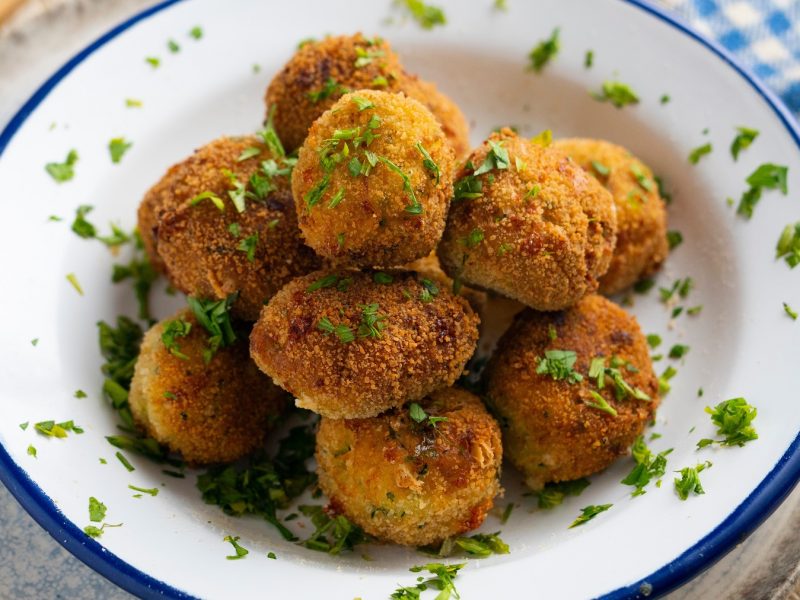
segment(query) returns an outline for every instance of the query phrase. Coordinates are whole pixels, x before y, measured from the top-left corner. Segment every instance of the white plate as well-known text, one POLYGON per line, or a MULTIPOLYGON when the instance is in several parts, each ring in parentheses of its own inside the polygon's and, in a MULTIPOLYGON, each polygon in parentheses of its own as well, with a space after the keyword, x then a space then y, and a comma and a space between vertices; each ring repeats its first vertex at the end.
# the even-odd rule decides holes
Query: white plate
MULTIPOLYGON (((439 83, 472 120, 474 144, 498 124, 518 124, 525 134, 551 127, 557 136, 595 136, 622 143, 655 168, 674 194, 669 223, 686 237, 658 278, 661 285, 689 275, 698 283, 688 303, 705 305, 701 317, 682 317, 668 330, 669 312, 653 292, 632 308, 646 331, 663 333, 666 346, 678 341, 692 346, 657 417, 655 450, 671 447, 670 471, 710 458, 715 466, 701 475, 707 494, 679 502, 668 474, 662 487, 633 500, 619 481, 632 466, 626 459, 599 475, 582 495, 549 512, 529 512, 533 499, 507 494, 521 503, 505 527, 491 515, 482 530, 502 530, 512 554, 469 562, 456 581, 463 598, 627 596, 665 592, 709 565, 758 524, 792 488, 800 474, 800 411, 796 410, 797 356, 800 327, 783 313, 782 301, 800 307, 799 276, 774 258, 774 245, 784 225, 798 219, 796 192, 800 187, 800 135, 782 105, 721 49, 646 5, 618 0, 510 2, 508 12, 494 12, 491 3, 442 2, 450 23, 430 32, 399 18, 389 2, 266 2, 195 0, 158 5, 110 32, 63 67, 28 102, 0 136, 3 217, 0 221, 0 247, 6 291, 0 298, 3 343, 0 352, 0 477, 34 517, 79 558, 127 589, 144 596, 387 597, 397 585, 415 582, 407 569, 428 559, 410 550, 371 546, 372 563, 355 554, 332 558, 283 541, 274 529, 257 519, 233 519, 202 503, 191 476, 181 481, 163 477, 158 467, 134 456, 133 474, 119 466, 104 436, 115 432, 115 417, 102 400, 95 322, 135 312, 128 289, 108 282, 112 257, 100 244, 80 240, 68 229, 77 204, 95 204, 94 223, 116 220, 131 228, 142 193, 173 163, 216 136, 256 130, 263 115, 262 94, 267 83, 304 37, 360 31, 389 38, 409 69, 439 83), (755 423, 761 438, 745 447, 695 451, 695 442, 714 433, 704 406, 741 395, 760 409, 755 423), (724 201, 745 191, 744 178, 763 161, 789 165, 789 197, 767 192, 749 223, 737 218, 724 201), (640 105, 619 110, 591 99, 587 91, 614 77, 631 85, 643 99, 640 105), (525 71, 527 51, 560 25, 562 51, 540 76, 525 71), (108 520, 125 524, 104 534, 99 543, 83 536, 90 494, 108 505, 108 520), (87 433, 64 440, 46 439, 18 423, 74 419, 87 433), (43 172, 45 162, 62 160, 72 147, 80 153, 75 180, 58 186, 43 172), (734 164, 727 149, 739 124, 760 129, 760 138, 734 164), (582 506, 613 502, 613 508, 579 529, 566 529, 582 506), (110 163, 106 143, 119 135, 135 143, 119 166, 110 163), (251 554, 243 561, 226 561, 225 534, 239 535, 251 554), (693 167, 686 161, 689 150, 710 140, 715 151, 693 167), (157 498, 132 499, 127 484, 161 488, 157 498), (83 298, 65 281, 74 272, 85 290, 83 298), (195 24, 205 29, 201 42, 186 36, 195 24), (179 55, 166 51, 170 37, 182 44, 179 55), (583 67, 584 52, 594 50, 594 68, 583 67), (155 71, 143 60, 153 54, 163 58, 155 71), (142 109, 126 109, 127 97, 142 99, 142 109), (25 454, 29 443, 38 447, 38 459, 25 454), (72 398, 79 387, 90 393, 87 399, 72 398), (61 224, 46 221, 51 213, 66 218, 61 224), (658 103, 664 92, 673 98, 668 105, 658 103)), ((503 479, 510 490, 516 490, 517 473, 508 468, 503 479)), ((163 297, 155 304, 161 317, 170 309, 163 297)))

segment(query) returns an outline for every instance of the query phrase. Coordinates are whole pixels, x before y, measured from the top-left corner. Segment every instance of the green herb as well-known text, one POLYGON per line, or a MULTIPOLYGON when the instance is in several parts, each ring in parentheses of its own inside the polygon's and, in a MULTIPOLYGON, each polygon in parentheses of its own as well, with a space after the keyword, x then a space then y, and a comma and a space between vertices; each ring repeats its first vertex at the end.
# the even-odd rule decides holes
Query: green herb
POLYGON ((268 111, 268 117, 264 127, 258 134, 272 155, 283 159, 286 157, 286 153, 281 141, 274 127, 274 119, 275 107, 273 104, 268 111))
POLYGON ((616 417, 618 413, 615 408, 611 406, 603 396, 593 390, 589 390, 589 393, 593 399, 593 401, 583 400, 586 405, 616 417))
POLYGON ((439 7, 428 4, 421 0, 401 0, 402 4, 406 7, 413 19, 424 29, 429 30, 438 25, 442 26, 446 24, 446 17, 443 10, 439 7))
POLYGON ((336 194, 332 197, 329 203, 327 208, 331 209, 336 207, 344 198, 344 189, 340 188, 336 194))
POLYGON ((81 434, 85 431, 71 420, 59 423, 51 420, 37 423, 34 426, 35 430, 41 434, 49 437, 62 438, 66 438, 69 432, 71 431, 77 434, 81 434))
POLYGON ((566 350, 546 350, 544 359, 537 357, 538 365, 535 373, 549 375, 555 380, 566 380, 570 383, 575 383, 580 382, 584 377, 580 374, 572 369, 577 359, 577 355, 574 351, 566 350))
POLYGON ((90 537, 95 538, 100 537, 103 532, 103 527, 99 528, 95 526, 89 525, 84 527, 84 533, 90 537))
POLYGON ((72 148, 68 153, 66 158, 63 163, 50 162, 45 165, 45 169, 47 172, 56 182, 61 183, 71 180, 74 176, 74 166, 77 162, 79 157, 77 151, 72 148))
POLYGON ((311 520, 316 529, 309 538, 303 541, 303 545, 310 549, 336 555, 343 550, 351 550, 357 545, 367 540, 366 534, 358 527, 341 515, 331 517, 326 514, 322 506, 301 505, 299 508, 300 512, 311 520))
POLYGON ((408 213, 414 215, 419 215, 423 213, 423 208, 416 196, 412 187, 409 176, 402 171, 398 166, 387 158, 382 156, 376 157, 391 170, 398 174, 402 178, 403 184, 403 188, 411 203, 403 209, 408 213))
POLYGON ((146 57, 145 60, 153 69, 157 69, 159 67, 161 63, 160 58, 156 57, 146 57))
POLYGON ((591 163, 592 169, 601 177, 608 177, 610 173, 610 168, 598 161, 594 160, 591 163))
POLYGON ((482 230, 478 228, 476 228, 471 231, 464 240, 464 243, 467 248, 474 248, 484 240, 484 234, 482 230))
POLYGON ((74 397, 79 399, 86 398, 87 394, 82 390, 79 389, 75 391, 74 396, 74 397))
POLYGON ((434 577, 418 577, 416 585, 409 587, 399 587, 390 595, 390 600, 419 600, 421 593, 429 588, 440 590, 435 600, 448 600, 452 597, 456 599, 460 598, 454 584, 454 580, 459 570, 464 567, 466 563, 458 564, 429 563, 425 565, 413 567, 409 569, 412 573, 419 573, 424 570, 430 572, 434 577))
POLYGON ((467 175, 456 181, 454 185, 454 200, 474 199, 483 196, 481 180, 473 175, 467 175))
POLYGON ((249 159, 259 155, 262 151, 260 147, 251 146, 244 149, 237 158, 235 162, 242 162, 249 159))
POLYGON ((362 97, 357 96, 353 96, 351 99, 352 102, 356 104, 359 112, 361 112, 365 110, 374 108, 375 104, 369 100, 362 97))
POLYGON ((196 40, 198 40, 202 39, 203 35, 203 31, 201 27, 199 26, 194 26, 189 32, 189 36, 196 40))
POLYGON ((648 334, 646 339, 649 346, 653 349, 657 348, 662 342, 662 338, 657 334, 648 334))
POLYGON ((592 50, 587 50, 585 54, 584 61, 584 66, 587 70, 593 66, 594 56, 594 51, 592 50))
POLYGON ((167 350, 174 356, 183 360, 189 360, 189 357, 180 351, 180 347, 175 338, 188 336, 191 330, 191 323, 187 322, 182 319, 169 320, 164 326, 161 336, 161 340, 167 350))
POLYGON ((658 380, 659 390, 659 395, 666 395, 670 391, 671 387, 669 381, 677 374, 677 370, 673 366, 668 366, 659 378, 658 380))
POLYGON ((783 308, 785 312, 791 319, 796 321, 798 318, 798 313, 794 310, 785 302, 783 302, 783 308))
POLYGON ((76 210, 76 216, 71 226, 71 230, 83 239, 96 239, 111 248, 116 248, 132 240, 131 236, 112 223, 110 226, 112 231, 110 235, 106 236, 98 236, 96 227, 86 219, 86 215, 92 211, 93 207, 89 205, 80 205, 76 210))
POLYGON ((475 534, 469 537, 463 536, 445 539, 436 553, 439 557, 449 557, 453 555, 455 551, 460 550, 471 558, 485 558, 494 554, 508 554, 510 551, 509 546, 499 536, 500 532, 496 532, 489 534, 475 534))
POLYGON ((630 168, 630 171, 636 180, 639 186, 644 190, 648 192, 654 189, 654 184, 652 180, 647 177, 638 164, 634 163, 630 168))
POLYGON ((329 174, 325 174, 323 178, 316 184, 312 188, 307 191, 303 198, 309 211, 314 206, 320 202, 325 193, 330 182, 330 178, 329 174))
POLYGON ((670 288, 659 288, 660 298, 663 303, 668 303, 674 298, 676 294, 682 299, 685 299, 694 287, 694 283, 691 277, 688 277, 676 280, 670 288))
POLYGON ((237 250, 241 251, 246 253, 246 257, 249 262, 254 262, 258 239, 258 231, 241 240, 237 246, 237 250))
POLYGON ((101 502, 94 497, 90 497, 89 500, 88 510, 89 510, 90 521, 95 522, 101 522, 105 517, 107 511, 107 507, 101 502))
POLYGON ((440 181, 440 169, 426 149, 425 149, 420 141, 415 146, 423 157, 423 167, 428 170, 435 179, 436 185, 439 185, 440 181))
POLYGON ((238 238, 241 234, 241 230, 240 225, 236 222, 231 222, 228 226, 227 228, 230 234, 238 238))
POLYGON ((120 137, 118 138, 112 138, 109 143, 108 147, 112 162, 116 164, 120 162, 124 154, 131 148, 132 144, 131 142, 127 142, 124 138, 120 137))
POLYGON ((142 101, 135 99, 129 98, 124 101, 127 108, 139 108, 143 106, 143 105, 142 101))
POLYGON ((609 101, 617 108, 621 108, 627 105, 638 104, 639 98, 633 90, 626 84, 616 81, 607 81, 602 84, 601 92, 589 93, 596 100, 603 102, 609 101))
POLYGON ((429 279, 423 278, 419 280, 423 288, 420 294, 420 299, 423 303, 427 303, 432 301, 439 293, 439 289, 435 282, 429 279))
POLYGON ((540 132, 531 138, 530 137, 530 142, 537 145, 544 147, 549 146, 552 142, 553 137, 551 129, 545 129, 540 132))
POLYGON ((705 493, 703 488, 699 479, 699 473, 713 465, 709 460, 704 463, 699 464, 695 467, 687 467, 680 470, 680 478, 675 477, 674 481, 676 492, 681 500, 686 500, 690 494, 700 495, 705 493))
POLYGON ((27 454, 30 456, 34 456, 32 457, 37 458, 37 452, 36 448, 32 445, 29 445, 27 449, 27 454))
POLYGON ((187 301, 196 318, 208 333, 207 349, 203 353, 204 362, 208 363, 219 348, 231 345, 237 338, 232 325, 229 312, 232 305, 238 297, 238 292, 229 295, 225 300, 206 300, 188 297, 187 301))
POLYGON ((528 56, 530 63, 528 69, 538 73, 558 54, 560 47, 559 32, 559 28, 555 28, 552 32, 550 37, 539 42, 531 51, 528 56))
POLYGON ((671 99, 669 95, 667 94, 663 94, 660 98, 660 102, 663 106, 664 105, 670 102, 671 99))
POLYGON ((420 424, 424 423, 435 428, 438 423, 448 421, 448 417, 440 417, 428 415, 422 407, 417 402, 412 402, 409 406, 409 416, 415 423, 420 424))
POLYGON ((782 232, 776 246, 776 259, 783 258, 788 266, 793 269, 800 263, 800 221, 792 225, 787 225, 782 232))
POLYGON ((673 250, 679 246, 683 241, 683 237, 680 231, 672 230, 667 232, 667 239, 670 250, 673 250))
POLYGON ((732 143, 730 150, 734 160, 738 160, 739 153, 751 145, 759 135, 759 131, 757 130, 745 127, 737 127, 737 134, 732 143))
POLYGON ((118 283, 130 279, 138 305, 138 315, 140 319, 150 320, 149 301, 149 295, 153 282, 158 278, 158 274, 150 263, 139 234, 134 232, 134 256, 127 265, 113 264, 112 283, 118 283))
POLYGON ((637 465, 632 470, 621 482, 623 485, 635 486, 636 489, 632 492, 632 496, 634 497, 645 494, 645 489, 652 479, 658 479, 665 474, 667 462, 666 458, 674 449, 669 449, 654 455, 646 445, 641 434, 632 445, 632 456, 637 465))
MULTIPOLYGON (((616 399, 620 400, 630 396, 636 399, 646 401, 652 400, 646 393, 638 388, 633 387, 625 381, 619 366, 624 362, 616 357, 612 357, 609 367, 605 367, 605 358, 601 356, 593 358, 590 364, 589 375, 590 379, 595 379, 598 389, 602 390, 605 386, 605 377, 609 377, 614 385, 615 395, 616 399)), ((636 372, 637 370, 629 362, 625 364, 626 370, 636 372)))
POLYGON ((394 280, 393 276, 387 273, 380 271, 378 271, 373 274, 373 282, 383 285, 387 285, 391 284, 394 280))
POLYGON ((128 488, 131 490, 147 494, 154 497, 158 495, 159 491, 158 488, 143 488, 128 484, 128 488))
POLYGON ((358 327, 357 334, 359 338, 365 338, 369 337, 379 339, 381 338, 381 333, 386 326, 385 319, 387 318, 378 314, 379 307, 379 303, 373 303, 358 306, 362 309, 361 321, 358 327))
POLYGON ((170 52, 174 53, 178 53, 180 51, 180 47, 178 43, 172 39, 168 39, 167 46, 170 52))
POLYGON ((711 416, 711 420, 718 427, 717 434, 725 436, 723 440, 702 440, 698 447, 703 447, 712 443, 717 443, 724 446, 742 446, 751 441, 758 439, 758 435, 751 423, 757 415, 757 409, 746 402, 745 398, 733 398, 720 403, 713 408, 707 406, 705 410, 711 416))
POLYGON ((788 167, 769 163, 763 163, 754 172, 749 175, 746 181, 752 188, 775 189, 779 189, 785 196, 788 191, 787 183, 788 167))
POLYGON ((711 153, 713 148, 711 143, 707 143, 703 145, 695 148, 690 152, 688 160, 691 164, 695 165, 699 162, 702 157, 711 153))
POLYGON ((650 278, 646 278, 638 281, 634 284, 633 288, 636 293, 643 294, 647 293, 655 285, 655 281, 650 278))
POLYGON ((499 170, 509 170, 510 162, 508 151, 502 147, 503 141, 497 142, 488 139, 488 145, 491 147, 482 164, 472 175, 478 176, 496 169, 499 170))
POLYGON ((333 95, 338 96, 342 94, 347 93, 349 89, 339 84, 334 78, 328 77, 322 87, 318 90, 307 93, 307 96, 311 102, 315 104, 332 96, 333 95))
POLYGON ((607 510, 613 506, 613 504, 606 504, 602 505, 590 505, 581 509, 582 513, 568 528, 573 528, 584 524, 593 519, 599 514, 607 510))
POLYGON ((343 323, 335 325, 326 317, 322 317, 317 324, 317 329, 321 331, 326 335, 335 334, 341 343, 349 343, 355 340, 355 335, 350 327, 343 323))
POLYGON ((689 351, 689 346, 681 344, 676 344, 671 347, 668 356, 672 359, 679 359, 684 357, 689 351))
POLYGON ((383 76, 377 76, 372 80, 371 85, 375 88, 385 87, 388 86, 388 80, 383 76))
POLYGON ((500 520, 502 524, 506 524, 510 517, 513 510, 515 506, 513 502, 509 502, 506 507, 501 516, 500 520))
POLYGON ((508 7, 507 8, 506 0, 494 0, 494 2, 493 6, 495 10, 504 12, 507 11, 508 7))
POLYGON ((340 276, 336 274, 330 274, 325 276, 324 276, 314 282, 306 288, 306 293, 311 293, 326 288, 335 287, 340 280, 340 276))
POLYGON ((117 451, 115 455, 128 472, 134 471, 135 469, 127 459, 121 452, 117 451))
POLYGON ((214 193, 210 191, 204 191, 197 195, 192 198, 189 202, 189 206, 195 206, 204 200, 208 200, 213 203, 216 208, 221 211, 225 209, 223 200, 214 193))
POLYGON ((355 50, 357 58, 354 62, 355 69, 362 68, 372 63, 374 59, 383 57, 385 53, 381 50, 368 51, 361 47, 356 47, 355 50))
POLYGON ((231 560, 237 560, 245 557, 250 552, 242 546, 237 541, 241 538, 238 536, 233 537, 228 535, 223 538, 223 541, 228 542, 233 546, 236 555, 230 555, 226 556, 226 559, 231 560))
POLYGON ((271 551, 267 553, 267 557, 270 559, 276 560, 277 558, 276 554, 273 552, 271 551))
POLYGON ((25 421, 27 422, 22 423, 19 425, 20 429, 24 431, 27 430, 27 429, 29 425, 29 421, 25 421))

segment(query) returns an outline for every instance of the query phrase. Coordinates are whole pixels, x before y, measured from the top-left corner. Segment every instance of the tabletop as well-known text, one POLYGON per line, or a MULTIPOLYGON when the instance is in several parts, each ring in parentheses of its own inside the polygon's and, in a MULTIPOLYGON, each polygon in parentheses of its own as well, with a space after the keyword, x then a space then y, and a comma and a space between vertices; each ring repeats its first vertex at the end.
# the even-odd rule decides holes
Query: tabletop
MULTIPOLYGON (((6 123, 18 108, 44 80, 71 56, 111 27, 155 2, 149 0, 0 0, 0 126, 6 123)), ((792 111, 800 114, 800 0, 661 0, 661 4, 674 11, 701 32, 717 39, 777 92, 792 111)), ((800 490, 799 486, 765 523, 712 568, 668 596, 669 600, 693 600, 709 598, 736 598, 782 600, 800 600, 800 490)), ((0 483, 0 598, 76 598, 117 600, 132 597, 78 561, 33 521, 0 483)))

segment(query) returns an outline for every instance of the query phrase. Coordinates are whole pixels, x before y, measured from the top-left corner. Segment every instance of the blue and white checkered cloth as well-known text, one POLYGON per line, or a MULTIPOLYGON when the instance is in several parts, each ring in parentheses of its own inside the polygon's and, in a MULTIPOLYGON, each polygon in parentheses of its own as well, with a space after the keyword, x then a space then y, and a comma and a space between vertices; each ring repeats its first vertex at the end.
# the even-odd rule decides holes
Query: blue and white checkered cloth
POLYGON ((701 33, 718 41, 778 94, 796 115, 800 115, 800 0, 660 0, 661 4, 672 10, 701 33))

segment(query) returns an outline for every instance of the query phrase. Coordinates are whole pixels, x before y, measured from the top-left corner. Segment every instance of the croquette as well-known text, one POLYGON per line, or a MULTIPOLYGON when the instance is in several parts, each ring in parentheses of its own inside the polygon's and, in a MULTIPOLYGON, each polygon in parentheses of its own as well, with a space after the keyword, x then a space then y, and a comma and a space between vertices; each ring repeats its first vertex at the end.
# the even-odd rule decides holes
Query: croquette
POLYGON ((372 89, 390 92, 402 92, 426 105, 440 123, 457 156, 462 158, 469 150, 468 127, 464 116, 454 102, 433 85, 405 72, 398 57, 387 41, 377 37, 368 39, 359 33, 351 36, 327 37, 319 41, 308 41, 302 44, 295 54, 270 83, 266 92, 265 101, 274 119, 275 127, 287 150, 291 151, 301 146, 313 122, 326 111, 345 93, 365 89, 372 89))
POLYGON ((607 190, 561 151, 532 142, 506 128, 494 134, 473 153, 457 177, 455 192, 444 235, 437 251, 444 270, 457 281, 497 292, 537 310, 549 311, 567 308, 598 287, 598 279, 608 268, 615 243, 616 217, 613 200, 607 190))
POLYGON ((651 170, 623 147, 601 140, 575 138, 555 141, 555 147, 565 152, 584 169, 606 187, 613 197, 617 212, 617 242, 608 271, 600 279, 599 293, 610 295, 624 290, 640 279, 651 275, 658 270, 668 254, 666 206, 660 195, 651 170))
POLYGON ((246 335, 242 335, 231 345, 219 348, 207 363, 203 357, 208 348, 208 334, 189 309, 184 309, 172 317, 155 324, 144 336, 129 394, 131 412, 137 425, 147 434, 176 453, 180 453, 188 464, 214 464, 234 461, 261 447, 271 426, 289 403, 287 395, 260 372, 249 358, 246 335))
POLYGON ((453 151, 436 120, 422 104, 401 94, 363 90, 342 96, 333 107, 314 123, 301 149, 292 176, 292 186, 300 228, 306 243, 320 255, 342 266, 363 267, 375 265, 397 265, 424 257, 432 251, 441 237, 452 193, 453 151))
POLYGON ((527 309, 517 317, 501 341, 487 368, 487 401, 502 428, 505 455, 523 474, 528 487, 539 489, 546 483, 578 479, 605 469, 618 457, 624 454, 654 416, 659 400, 657 379, 654 375, 646 341, 634 317, 602 296, 589 295, 567 311, 540 313, 527 309))
POLYGON ((172 168, 148 194, 140 207, 140 228, 150 248, 155 240, 156 253, 171 283, 178 289, 192 296, 210 299, 222 299, 237 291, 239 295, 232 309, 235 317, 255 322, 264 302, 293 277, 319 269, 322 260, 302 242, 290 187, 288 163, 267 148, 259 138, 250 136, 239 138, 221 138, 201 148, 193 156, 172 168))
POLYGON ((450 388, 435 392, 418 403, 427 417, 423 420, 412 419, 408 407, 397 408, 372 419, 321 419, 317 438, 316 455, 320 488, 329 497, 331 510, 343 514, 367 533, 381 540, 412 546, 432 545, 479 527, 501 490, 499 479, 502 455, 500 430, 479 399, 466 391, 450 388))
POLYGON ((251 334, 251 354, 257 365, 279 385, 295 396, 297 405, 331 418, 367 418, 407 402, 421 399, 434 390, 452 385, 475 350, 479 319, 464 298, 454 296, 446 289, 428 285, 416 273, 400 271, 361 272, 341 270, 317 272, 294 280, 277 293, 264 309, 251 334))

